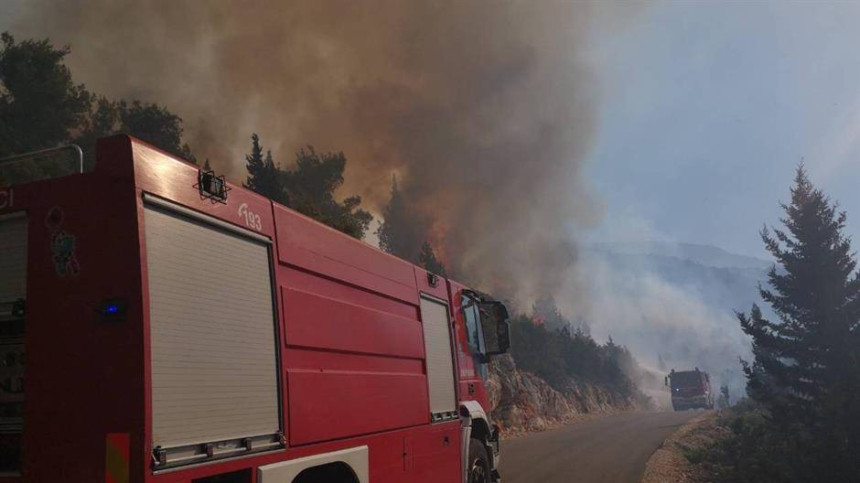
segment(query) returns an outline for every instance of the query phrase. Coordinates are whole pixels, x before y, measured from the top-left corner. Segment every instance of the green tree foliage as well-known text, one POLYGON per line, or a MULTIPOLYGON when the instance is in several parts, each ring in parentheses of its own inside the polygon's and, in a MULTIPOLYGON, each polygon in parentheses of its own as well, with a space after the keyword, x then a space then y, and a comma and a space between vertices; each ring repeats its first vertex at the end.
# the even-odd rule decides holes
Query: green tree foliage
POLYGON ((720 412, 716 424, 721 430, 712 442, 700 448, 693 447, 685 452, 687 459, 700 468, 707 477, 706 481, 716 483, 750 483, 807 481, 811 482, 853 481, 827 479, 824 474, 819 478, 805 478, 797 473, 788 460, 797 457, 805 459, 804 442, 786 437, 773 429, 773 423, 767 410, 762 407, 760 403, 750 399, 743 399, 731 408, 720 412))
POLYGON ((426 233, 418 226, 416 213, 410 209, 398 185, 396 176, 392 176, 391 196, 388 203, 384 208, 382 214, 382 221, 376 233, 379 238, 379 245, 382 250, 414 263, 419 263, 423 246, 426 241, 426 233))
POLYGON ((88 163, 93 163, 96 139, 119 133, 125 133, 140 139, 183 159, 196 163, 196 159, 187 144, 183 142, 182 119, 162 106, 152 103, 143 103, 137 100, 129 102, 124 100, 112 101, 100 96, 91 109, 88 116, 82 123, 80 135, 73 140, 83 148, 88 163))
POLYGON ((182 139, 183 131, 181 118, 169 111, 165 107, 152 103, 143 103, 136 100, 129 102, 122 100, 115 104, 119 112, 120 126, 120 132, 127 133, 188 161, 197 162, 189 147, 182 139))
POLYGON ((350 196, 339 203, 334 194, 344 181, 343 175, 346 165, 346 159, 343 153, 317 153, 311 145, 296 152, 296 167, 283 171, 274 161, 270 150, 263 158, 263 149, 258 135, 253 133, 251 153, 246 156, 246 167, 248 174, 244 186, 273 200, 290 207, 306 215, 358 239, 363 237, 372 219, 372 214, 360 208, 361 198, 356 195, 350 196))
POLYGON ((562 391, 574 380, 582 380, 605 385, 612 388, 620 395, 645 405, 649 403, 647 396, 639 391, 633 378, 641 369, 627 348, 616 344, 611 338, 606 344, 599 344, 587 334, 580 330, 571 331, 571 324, 559 314, 553 303, 550 307, 547 297, 539 304, 535 304, 536 309, 548 311, 562 319, 555 329, 550 328, 539 314, 533 314, 532 317, 518 316, 512 319, 512 343, 511 354, 520 369, 537 375, 558 390, 562 391))
POLYGON ((426 270, 432 273, 443 276, 447 276, 445 268, 443 264, 436 256, 429 242, 425 241, 422 245, 419 257, 419 264, 426 270))
POLYGON ((382 221, 376 232, 379 238, 379 245, 382 250, 419 265, 429 271, 447 277, 445 266, 437 257, 430 243, 426 238, 426 231, 424 224, 420 222, 420 216, 413 210, 409 206, 398 186, 396 176, 392 176, 391 194, 388 204, 383 208, 382 221))
POLYGON ((251 135, 252 143, 252 148, 251 153, 246 156, 246 167, 248 175, 244 186, 277 202, 287 205, 288 203, 287 197, 282 180, 282 174, 274 163, 270 150, 263 158, 263 152, 258 135, 255 133, 251 135))
POLYGON ((540 298, 533 304, 532 311, 534 317, 549 330, 557 330, 566 328, 573 333, 579 332, 585 335, 590 335, 590 329, 586 321, 580 318, 573 322, 564 317, 558 309, 555 302, 554 298, 550 296, 545 296, 540 298))
POLYGON ((68 141, 72 133, 86 118, 91 102, 91 95, 82 84, 74 84, 70 71, 62 62, 70 51, 68 47, 57 49, 47 40, 26 40, 17 44, 10 33, 2 33, 0 37, 1 44, 0 49, 0 157, 53 147, 68 141))
POLYGON ((48 40, 27 40, 17 44, 11 34, 3 33, 0 37, 2 44, 0 51, 0 157, 53 147, 70 142, 78 144, 84 149, 86 165, 93 166, 95 139, 118 133, 129 134, 194 163, 195 159, 188 145, 182 141, 182 119, 160 105, 126 100, 113 101, 92 95, 83 84, 74 84, 70 70, 62 63, 70 51, 69 46, 56 50, 48 40))
POLYGON ((302 213, 358 239, 363 237, 372 219, 372 214, 360 208, 361 196, 352 195, 339 202, 335 199, 335 191, 344 183, 343 175, 347 160, 343 153, 317 153, 312 146, 298 150, 296 154, 296 163, 294 168, 282 172, 282 181, 290 202, 290 206, 302 213))
POLYGON ((761 296, 773 309, 780 320, 767 320, 756 305, 748 314, 738 313, 741 328, 752 337, 754 361, 744 365, 750 396, 761 404, 772 423, 770 429, 782 434, 777 439, 787 438, 800 442, 798 454, 784 454, 786 465, 792 468, 790 481, 852 481, 860 477, 860 382, 860 340, 857 335, 860 318, 860 282, 849 240, 843 233, 847 216, 819 190, 814 187, 801 166, 797 171, 789 205, 783 205, 786 215, 781 221, 786 229, 762 230, 762 239, 779 264, 768 272, 769 288, 760 288, 761 296))

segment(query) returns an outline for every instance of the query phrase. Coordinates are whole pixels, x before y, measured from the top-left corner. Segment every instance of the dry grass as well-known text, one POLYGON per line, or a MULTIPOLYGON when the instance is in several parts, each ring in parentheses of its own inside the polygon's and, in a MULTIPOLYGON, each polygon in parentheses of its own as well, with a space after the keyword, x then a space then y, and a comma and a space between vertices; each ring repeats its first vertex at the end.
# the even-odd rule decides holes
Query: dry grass
POLYGON ((726 430, 716 424, 718 412, 710 411, 693 419, 684 425, 664 442, 662 446, 652 455, 648 462, 641 483, 704 483, 708 480, 705 475, 688 460, 685 454, 708 446, 714 441, 722 436, 726 430))

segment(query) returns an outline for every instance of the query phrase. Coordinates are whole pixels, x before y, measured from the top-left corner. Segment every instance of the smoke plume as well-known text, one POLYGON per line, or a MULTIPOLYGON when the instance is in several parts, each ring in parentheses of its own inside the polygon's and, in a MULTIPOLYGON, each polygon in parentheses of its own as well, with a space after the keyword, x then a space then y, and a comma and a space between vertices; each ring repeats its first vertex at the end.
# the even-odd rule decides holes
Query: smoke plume
POLYGON ((295 150, 308 143, 320 150, 342 150, 349 160, 344 192, 360 194, 376 213, 388 198, 392 173, 397 175, 401 190, 437 251, 453 270, 484 289, 503 289, 522 303, 541 293, 553 293, 577 255, 570 234, 599 221, 601 209, 580 176, 595 135, 599 98, 592 66, 586 54, 589 32, 622 16, 595 3, 577 2, 398 1, 204 2, 85 0, 73 2, 28 2, 10 10, 16 15, 7 28, 20 37, 50 37, 55 44, 70 44, 73 52, 67 61, 78 81, 109 97, 136 98, 165 105, 185 119, 186 139, 199 159, 209 158, 216 168, 242 180, 242 162, 250 133, 257 132, 282 165, 290 165, 295 150))
POLYGON ((662 408, 669 408, 669 394, 664 385, 663 377, 672 369, 691 370, 697 367, 709 373, 714 394, 719 394, 720 386, 728 386, 733 402, 745 394, 745 379, 738 359, 752 360, 750 339, 744 335, 734 314, 735 310, 747 310, 755 301, 767 312, 756 291, 756 282, 765 280, 766 262, 762 261, 754 267, 730 266, 719 268, 678 256, 625 255, 620 251, 587 249, 574 269, 570 275, 574 284, 588 275, 588 299, 580 299, 570 305, 560 304, 561 309, 592 322, 592 334, 599 340, 612 336, 615 342, 628 346, 645 370, 636 383, 662 408))
MULTIPOLYGON (((31 1, 7 4, 0 26, 22 39, 50 37, 55 44, 70 44, 73 52, 66 60, 77 81, 111 98, 135 98, 164 105, 185 119, 186 139, 199 159, 210 159, 215 168, 240 181, 251 132, 256 132, 282 165, 289 166, 296 150, 308 143, 320 150, 344 151, 348 161, 344 194, 360 193, 368 207, 378 214, 388 200, 393 174, 414 222, 400 233, 418 247, 426 236, 456 278, 511 298, 524 311, 539 297, 553 294, 567 317, 588 320, 598 340, 612 335, 647 365, 658 366, 658 352, 664 363, 681 369, 700 366, 739 395, 744 390, 736 359, 749 353, 748 345, 730 312, 749 305, 705 304, 698 295, 644 271, 630 272, 587 255, 577 263, 577 235, 600 221, 601 208, 581 174, 595 138, 600 99, 595 62, 588 54, 595 32, 617 28, 634 10, 593 2, 399 1, 296 1, 203 2, 90 0, 53 2, 31 1)), ((661 377, 654 377, 653 394, 664 394, 661 377)))

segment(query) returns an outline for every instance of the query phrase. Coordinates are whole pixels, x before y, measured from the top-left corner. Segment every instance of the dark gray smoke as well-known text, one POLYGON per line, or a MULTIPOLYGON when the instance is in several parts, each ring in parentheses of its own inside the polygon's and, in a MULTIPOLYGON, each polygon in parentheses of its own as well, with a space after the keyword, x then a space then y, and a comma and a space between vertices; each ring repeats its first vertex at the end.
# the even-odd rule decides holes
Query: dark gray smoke
POLYGON ((600 209, 581 179, 581 169, 594 141, 599 99, 590 63, 586 56, 589 33, 623 15, 587 2, 390 1, 208 2, 84 0, 72 2, 27 2, 9 5, 4 26, 20 37, 49 37, 57 44, 70 43, 74 53, 67 60, 77 80, 110 97, 137 98, 166 105, 185 119, 186 137, 197 156, 240 179, 250 132, 257 132, 282 164, 290 164, 294 150, 308 142, 321 150, 343 150, 349 160, 345 192, 361 194, 375 212, 387 201, 392 174, 397 174, 404 197, 420 211, 432 244, 450 267, 486 289, 504 289, 522 302, 555 289, 577 255, 570 234, 599 220, 600 209))

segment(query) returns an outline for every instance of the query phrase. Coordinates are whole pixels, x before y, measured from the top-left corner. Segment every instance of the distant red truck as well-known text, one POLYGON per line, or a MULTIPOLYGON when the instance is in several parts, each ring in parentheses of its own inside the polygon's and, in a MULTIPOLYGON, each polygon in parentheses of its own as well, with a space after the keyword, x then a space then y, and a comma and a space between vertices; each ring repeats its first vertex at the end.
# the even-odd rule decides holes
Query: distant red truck
POLYGON ((0 190, 0 482, 301 483, 497 482, 500 432, 491 419, 485 385, 489 358, 509 349, 508 313, 502 304, 345 235, 131 137, 117 136, 98 141, 96 167, 89 172, 34 181, 8 182, 0 190))
POLYGON ((695 368, 695 370, 689 371, 675 371, 673 368, 671 372, 666 378, 666 385, 670 387, 672 406, 675 411, 700 408, 703 409, 713 409, 713 400, 711 384, 708 373, 695 368))

